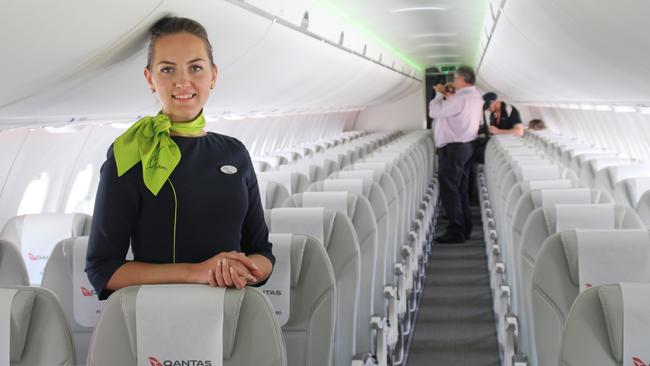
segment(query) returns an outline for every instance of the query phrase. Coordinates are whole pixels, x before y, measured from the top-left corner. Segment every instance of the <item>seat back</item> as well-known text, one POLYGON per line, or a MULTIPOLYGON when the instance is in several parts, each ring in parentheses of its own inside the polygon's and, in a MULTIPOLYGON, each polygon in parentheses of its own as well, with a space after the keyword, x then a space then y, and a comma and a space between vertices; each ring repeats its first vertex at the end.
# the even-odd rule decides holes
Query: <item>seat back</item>
POLYGON ((289 193, 286 188, 282 185, 278 183, 271 181, 262 181, 258 183, 262 205, 263 209, 270 209, 283 207, 285 202, 289 197, 289 193))
POLYGON ((5 287, 0 289, 0 348, 0 357, 7 357, 11 366, 55 365, 75 365, 75 359, 73 342, 61 307, 55 295, 46 289, 29 287, 5 287))
POLYGON ((8 241, 0 240, 0 287, 17 286, 29 286, 29 277, 21 254, 17 247, 8 241))
POLYGON ((33 214, 14 217, 7 222, 0 233, 0 239, 8 241, 15 245, 20 251, 24 259, 30 280, 30 284, 34 286, 40 286, 44 268, 51 252, 55 245, 61 240, 72 237, 88 235, 90 230, 91 216, 84 214, 74 213, 76 214, 33 214))
POLYGON ((358 239, 352 222, 347 215, 336 211, 323 208, 281 208, 267 211, 266 220, 271 233, 290 233, 313 236, 325 247, 336 278, 337 298, 334 365, 349 365, 355 354, 356 346, 356 331, 361 271, 360 267, 361 263, 358 239))
POLYGON ((560 365, 597 365, 608 366, 631 365, 638 366, 650 364, 650 343, 647 336, 647 327, 649 315, 647 305, 650 301, 650 283, 622 283, 600 286, 586 290, 577 297, 567 317, 563 333, 560 357, 560 365))
POLYGON ((538 255, 533 274, 531 299, 537 361, 539 365, 557 364, 559 358, 561 342, 560 335, 572 305, 579 293, 591 287, 622 282, 650 282, 650 233, 645 230, 571 230, 552 235, 547 239, 538 255))
MULTIPOLYGON (((188 343, 197 345, 196 352, 205 352, 207 348, 221 349, 223 365, 288 365, 285 346, 281 333, 281 329, 272 306, 266 296, 257 289, 249 287, 240 290, 232 289, 213 288, 203 285, 155 285, 151 286, 135 286, 124 288, 112 294, 106 302, 93 335, 88 356, 88 364, 94 366, 113 365, 138 366, 138 354, 148 339, 141 339, 138 335, 145 331, 135 324, 151 325, 152 319, 164 313, 140 314, 139 292, 154 289, 160 298, 174 301, 181 293, 184 299, 177 299, 175 311, 181 314, 192 314, 191 320, 201 317, 222 319, 221 345, 215 343, 213 347, 206 347, 206 342, 213 342, 206 335, 196 331, 193 326, 177 327, 172 331, 161 334, 155 341, 158 347, 173 346, 170 342, 171 337, 181 337, 188 343), (206 306, 207 302, 214 305, 206 306)), ((152 354, 149 358, 151 364, 164 364, 168 361, 152 354)), ((215 326, 206 328, 217 333, 218 321, 209 322, 215 326)), ((169 360, 179 364, 185 360, 169 360)))
MULTIPOLYGON (((402 232, 403 228, 399 225, 400 221, 400 200, 397 186, 393 178, 384 172, 376 170, 343 170, 330 175, 329 179, 363 179, 377 183, 386 199, 388 210, 388 230, 386 236, 386 253, 384 283, 394 283, 394 276, 393 265, 398 257, 398 252, 400 247, 398 238, 403 238, 402 232)), ((375 213, 376 219, 381 220, 381 216, 380 212, 381 203, 377 204, 373 198, 369 199, 375 213)))
MULTIPOLYGON (((506 262, 510 269, 507 274, 508 282, 516 288, 520 288, 518 281, 520 275, 518 265, 518 260, 521 250, 521 236, 526 222, 533 211, 538 208, 552 206, 558 204, 584 204, 607 203, 614 203, 609 195, 601 191, 584 188, 575 188, 573 189, 553 189, 533 190, 523 195, 516 206, 512 223, 511 242, 508 243, 505 255, 506 262)), ((517 306, 517 301, 515 296, 515 309, 517 306)))
MULTIPOLYGON (((282 246, 288 247, 290 254, 290 275, 289 314, 286 323, 282 326, 282 330, 288 352, 288 366, 309 365, 319 365, 328 366, 332 365, 333 359, 336 312, 336 279, 327 253, 323 245, 311 236, 287 234, 269 234, 269 241, 273 243, 275 250, 282 246)), ((286 265, 276 260, 273 273, 280 270, 279 266, 286 265)), ((261 290, 271 298, 265 286, 261 290)))
POLYGON ((635 163, 636 161, 632 159, 612 158, 600 158, 587 161, 581 167, 579 174, 579 178, 580 182, 583 186, 590 187, 594 187, 595 185, 596 176, 600 170, 604 169, 608 167, 613 166, 627 165, 635 163))
POLYGON ((518 305, 517 312, 520 316, 520 343, 522 351, 534 358, 535 352, 535 345, 532 339, 534 332, 532 328, 533 324, 532 309, 530 293, 534 268, 540 251, 545 241, 550 235, 567 230, 590 229, 643 229, 643 224, 634 210, 628 206, 609 204, 566 204, 548 205, 534 210, 529 216, 522 231, 520 252, 517 256, 517 263, 519 276, 515 293, 518 305))
MULTIPOLYGON (((290 194, 301 193, 305 191, 310 184, 309 177, 301 173, 288 170, 284 170, 284 171, 256 173, 258 183, 270 181, 282 185, 290 194)), ((285 166, 291 166, 290 164, 285 166)))
POLYGON ((635 177, 633 178, 627 178, 622 180, 615 184, 613 192, 613 198, 617 203, 627 205, 635 209, 641 197, 646 192, 650 190, 650 177, 635 177))
MULTIPOLYGON (((357 213, 368 217, 360 218, 353 217, 353 224, 357 232, 362 253, 362 268, 366 271, 372 268, 364 264, 364 251, 365 241, 369 241, 373 235, 371 226, 376 228, 376 253, 373 268, 375 269, 373 289, 373 306, 372 310, 373 314, 384 316, 385 312, 383 288, 387 283, 387 267, 392 268, 394 263, 396 248, 393 241, 389 241, 389 212, 386 198, 380 187, 374 182, 361 179, 343 179, 327 180, 310 185, 309 192, 347 192, 359 195, 365 199, 356 202, 364 205, 367 200, 371 213, 357 213)), ((363 288, 361 295, 362 299, 364 295, 363 288)), ((362 288, 364 282, 362 278, 362 288)))
POLYGON ((367 198, 359 194, 342 191, 327 192, 309 191, 302 194, 293 195, 287 202, 287 207, 323 208, 335 210, 339 213, 348 216, 355 230, 360 252, 360 277, 359 300, 357 306, 356 343, 356 353, 370 353, 370 319, 373 313, 376 287, 376 282, 381 281, 377 277, 378 272, 376 268, 378 245, 377 226, 372 207, 367 198))
POLYGON ((85 365, 92 332, 101 312, 103 303, 98 300, 97 295, 87 277, 85 271, 88 237, 78 237, 63 240, 55 246, 45 268, 42 283, 42 287, 52 291, 58 298, 61 303, 66 319, 74 341, 77 365, 85 365))
POLYGON ((650 165, 640 164, 630 164, 628 165, 612 166, 602 169, 596 174, 594 188, 604 190, 611 194, 614 192, 615 185, 623 179, 637 177, 650 177, 650 165))
POLYGON ((252 162, 254 170, 256 173, 261 172, 271 171, 275 169, 266 161, 262 160, 257 160, 253 159, 252 162))
POLYGON ((645 192, 641 197, 636 207, 636 210, 640 217, 646 228, 650 230, 650 192, 645 192))

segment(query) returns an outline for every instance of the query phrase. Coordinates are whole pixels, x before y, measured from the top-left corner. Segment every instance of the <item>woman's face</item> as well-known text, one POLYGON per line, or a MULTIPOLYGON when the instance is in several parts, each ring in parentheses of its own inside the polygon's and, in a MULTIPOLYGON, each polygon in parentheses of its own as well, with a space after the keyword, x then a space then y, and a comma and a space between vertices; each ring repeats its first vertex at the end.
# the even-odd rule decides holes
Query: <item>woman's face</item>
POLYGON ((170 117, 173 122, 184 122, 193 120, 199 114, 207 100, 211 89, 216 82, 217 72, 216 66, 211 66, 204 42, 198 37, 185 32, 161 37, 155 42, 154 57, 151 66, 151 70, 145 68, 144 73, 150 88, 155 91, 162 106, 162 112, 170 117))

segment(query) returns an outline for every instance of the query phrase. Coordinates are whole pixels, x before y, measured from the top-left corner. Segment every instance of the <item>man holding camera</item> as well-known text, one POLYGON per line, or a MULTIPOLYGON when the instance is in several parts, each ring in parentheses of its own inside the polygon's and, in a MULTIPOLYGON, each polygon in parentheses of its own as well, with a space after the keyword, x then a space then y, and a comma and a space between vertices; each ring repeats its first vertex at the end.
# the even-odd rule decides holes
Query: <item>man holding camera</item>
POLYGON ((445 233, 437 237, 436 241, 441 244, 452 243, 461 243, 470 237, 472 229, 471 213, 469 203, 468 185, 473 152, 472 141, 476 139, 481 119, 483 101, 480 94, 474 85, 476 77, 472 68, 465 66, 461 66, 455 71, 453 85, 456 90, 455 96, 445 99, 446 94, 445 87, 442 83, 436 85, 436 95, 429 105, 429 116, 436 121, 435 142, 438 149, 439 165, 438 177, 440 184, 440 198, 449 222, 445 233))

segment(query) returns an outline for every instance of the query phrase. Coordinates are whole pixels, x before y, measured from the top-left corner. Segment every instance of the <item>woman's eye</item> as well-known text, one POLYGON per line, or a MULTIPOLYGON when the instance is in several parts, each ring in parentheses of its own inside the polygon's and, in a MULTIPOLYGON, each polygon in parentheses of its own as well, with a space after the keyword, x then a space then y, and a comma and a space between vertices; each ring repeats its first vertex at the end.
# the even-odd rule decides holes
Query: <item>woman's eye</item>
POLYGON ((163 67, 160 71, 163 73, 169 73, 173 72, 173 68, 171 67, 163 67))
POLYGON ((192 65, 191 68, 192 71, 199 71, 203 70, 203 67, 198 65, 192 65))

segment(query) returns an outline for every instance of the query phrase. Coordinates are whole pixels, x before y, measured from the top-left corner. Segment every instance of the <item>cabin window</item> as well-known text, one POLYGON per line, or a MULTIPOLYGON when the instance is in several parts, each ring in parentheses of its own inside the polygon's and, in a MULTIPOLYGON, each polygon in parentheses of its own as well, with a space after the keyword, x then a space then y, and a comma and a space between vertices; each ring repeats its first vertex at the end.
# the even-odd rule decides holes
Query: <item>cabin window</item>
POLYGON ((89 213, 90 209, 90 199, 89 194, 92 181, 93 172, 93 168, 91 164, 88 164, 83 170, 78 173, 70 191, 66 205, 65 213, 71 213, 76 212, 85 213, 89 213))
POLYGON ((29 183, 24 193, 16 215, 37 214, 43 212, 49 181, 48 174, 43 172, 35 179, 29 183))

